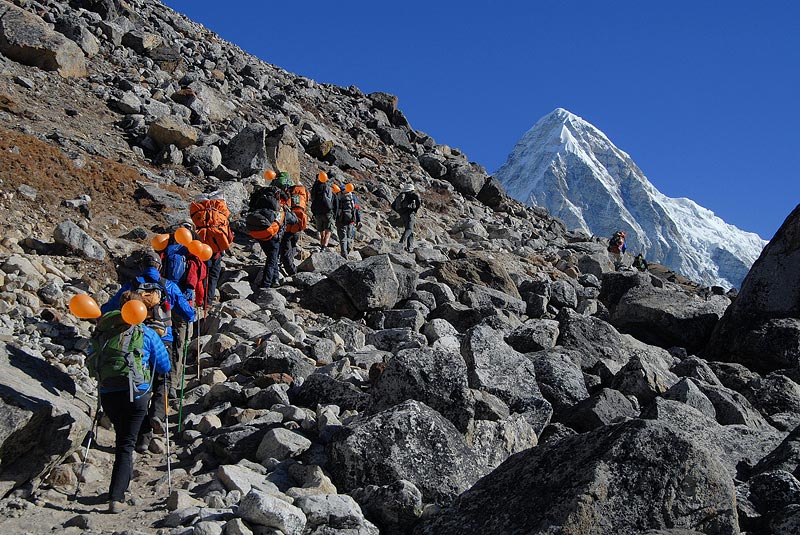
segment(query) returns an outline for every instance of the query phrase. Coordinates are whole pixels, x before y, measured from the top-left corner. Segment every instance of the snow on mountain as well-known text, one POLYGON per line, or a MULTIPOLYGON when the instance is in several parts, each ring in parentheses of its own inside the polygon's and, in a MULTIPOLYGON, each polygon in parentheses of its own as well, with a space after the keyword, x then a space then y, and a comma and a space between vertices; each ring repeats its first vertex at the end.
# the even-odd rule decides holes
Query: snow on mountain
POLYGON ((609 236, 616 230, 625 230, 627 237, 628 251, 634 254, 642 252, 648 260, 661 263, 693 280, 728 287, 738 287, 766 244, 757 234, 746 232, 726 223, 711 211, 686 198, 670 198, 658 191, 626 153, 618 148, 597 128, 566 110, 559 108, 538 121, 519 141, 506 161, 495 174, 511 196, 523 202, 547 208, 552 215, 562 219, 569 229, 579 229, 594 235, 609 236))

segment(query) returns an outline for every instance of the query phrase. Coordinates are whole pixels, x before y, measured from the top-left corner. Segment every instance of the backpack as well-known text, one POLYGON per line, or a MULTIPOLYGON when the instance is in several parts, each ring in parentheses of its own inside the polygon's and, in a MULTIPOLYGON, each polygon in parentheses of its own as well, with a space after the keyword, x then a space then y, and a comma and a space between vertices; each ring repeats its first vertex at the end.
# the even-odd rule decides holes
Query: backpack
POLYGON ((279 204, 276 209, 270 208, 263 208, 257 209, 248 213, 245 221, 248 234, 255 239, 259 241, 269 241, 279 234, 284 225, 284 210, 279 204))
POLYGON ((202 242, 210 246, 214 254, 230 249, 233 236, 229 222, 230 212, 223 199, 209 199, 190 203, 190 216, 196 228, 196 232, 202 242))
POLYGON ((172 325, 171 314, 171 308, 167 299, 167 281, 163 277, 157 282, 149 282, 141 283, 134 279, 133 290, 137 292, 141 297, 147 309, 147 316, 144 323, 154 330, 160 337, 164 336, 167 330, 172 325))
POLYGON ((184 285, 187 271, 187 256, 189 252, 186 246, 175 243, 167 247, 162 258, 162 262, 161 273, 164 278, 172 281, 182 287, 184 285))
POLYGON ((352 193, 343 192, 339 196, 338 201, 338 207, 336 217, 337 224, 341 226, 354 223, 356 218, 356 208, 354 199, 352 193))
POLYGON ((313 214, 325 214, 330 212, 333 208, 333 196, 331 188, 328 183, 316 182, 312 188, 311 196, 312 198, 312 204, 311 209, 313 214))
POLYGON ((608 244, 607 250, 615 254, 620 254, 621 252, 620 248, 623 242, 622 237, 618 235, 614 235, 609 241, 609 246, 608 244))
POLYGON ((393 210, 399 214, 405 214, 417 211, 421 205, 421 202, 419 196, 412 192, 402 192, 395 200, 392 206, 393 210))
POLYGON ((290 205, 291 209, 298 222, 294 224, 287 222, 286 231, 292 233, 296 233, 306 229, 308 221, 306 210, 309 200, 309 194, 307 189, 301 185, 294 185, 287 189, 290 199, 290 205))
POLYGON ((132 402, 135 392, 141 384, 150 384, 151 370, 143 364, 144 350, 144 328, 140 325, 129 326, 122 318, 121 310, 115 310, 102 315, 91 338, 92 353, 85 359, 88 370, 97 379, 99 390, 118 391, 129 389, 132 402))
POLYGON ((257 189, 253 191, 248 202, 249 211, 253 211, 265 208, 269 208, 276 211, 280 204, 279 200, 280 190, 274 186, 265 186, 257 189))

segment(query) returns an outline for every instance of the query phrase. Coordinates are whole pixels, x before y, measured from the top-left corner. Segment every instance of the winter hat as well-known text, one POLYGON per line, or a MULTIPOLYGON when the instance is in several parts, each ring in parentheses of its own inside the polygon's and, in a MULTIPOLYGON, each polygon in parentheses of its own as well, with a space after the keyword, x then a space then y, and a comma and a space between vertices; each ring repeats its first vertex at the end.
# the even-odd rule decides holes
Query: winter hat
POLYGON ((289 187, 294 185, 292 180, 288 173, 284 171, 279 173, 276 179, 276 185, 280 188, 284 188, 289 187))
POLYGON ((415 191, 415 188, 413 183, 409 182, 410 183, 406 183, 403 187, 402 192, 411 192, 415 191))
POLYGON ((152 251, 148 251, 142 258, 141 262, 141 266, 144 270, 144 268, 153 267, 160 268, 162 264, 161 258, 156 252, 152 251))

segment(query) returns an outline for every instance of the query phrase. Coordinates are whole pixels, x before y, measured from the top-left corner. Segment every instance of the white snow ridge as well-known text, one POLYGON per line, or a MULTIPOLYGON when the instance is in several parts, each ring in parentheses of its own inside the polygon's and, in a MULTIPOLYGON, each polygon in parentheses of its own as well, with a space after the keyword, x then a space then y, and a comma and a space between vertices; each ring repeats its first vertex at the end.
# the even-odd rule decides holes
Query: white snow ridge
POLYGON ((767 242, 754 233, 746 232, 726 223, 712 212, 689 199, 667 197, 655 188, 627 154, 618 148, 597 128, 566 110, 559 108, 538 121, 518 142, 513 151, 495 175, 511 196, 523 202, 547 208, 553 216, 561 218, 569 229, 579 229, 598 236, 610 236, 615 230, 623 230, 627 233, 628 251, 634 254, 642 252, 648 260, 663 264, 691 279, 705 284, 739 288, 745 276, 767 242))

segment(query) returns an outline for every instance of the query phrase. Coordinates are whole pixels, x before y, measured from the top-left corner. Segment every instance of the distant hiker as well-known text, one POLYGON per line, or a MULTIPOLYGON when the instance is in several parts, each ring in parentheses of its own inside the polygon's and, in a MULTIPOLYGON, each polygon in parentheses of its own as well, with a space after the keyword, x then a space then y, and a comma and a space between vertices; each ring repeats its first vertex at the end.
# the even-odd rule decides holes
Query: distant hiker
POLYGON ((623 255, 626 250, 625 238, 626 238, 625 232, 620 230, 614 233, 614 234, 610 239, 607 249, 611 256, 614 263, 615 269, 619 270, 624 265, 623 260, 623 255))
POLYGON ((288 206, 296 219, 296 223, 287 222, 283 236, 280 243, 280 263, 288 276, 292 276, 298 272, 294 260, 297 253, 297 246, 301 231, 307 229, 307 221, 306 208, 309 203, 309 193, 305 187, 300 184, 295 184, 287 172, 281 172, 275 180, 277 187, 281 188, 288 197, 288 206))
MULTIPOLYGON (((118 513, 124 508, 125 494, 129 486, 133 470, 132 453, 150 405, 152 378, 157 374, 163 377, 170 372, 170 359, 164 345, 156 332, 144 324, 131 326, 123 321, 120 310, 112 310, 101 317, 92 336, 90 353, 86 362, 90 372, 98 381, 100 401, 103 411, 110 419, 115 431, 115 454, 109 490, 109 512, 118 513)), ((120 307, 130 300, 142 300, 135 292, 126 291, 119 294, 118 301, 120 307)))
POLYGON ((354 187, 353 183, 347 183, 342 190, 339 186, 332 189, 335 193, 338 190, 335 205, 335 211, 337 230, 337 236, 339 240, 341 249, 341 257, 348 258, 355 236, 355 226, 361 223, 361 215, 357 200, 353 193, 354 187))
POLYGON ((334 195, 331 189, 331 185, 330 180, 333 179, 333 173, 329 176, 324 172, 320 172, 316 180, 312 186, 310 194, 311 202, 311 210, 315 225, 320 234, 320 238, 319 243, 320 247, 328 247, 332 232, 336 229, 336 225, 334 209, 334 195))
POLYGON ((648 262, 646 261, 641 253, 636 255, 636 256, 632 264, 633 267, 642 272, 646 271, 648 268, 648 262))
POLYGON ((196 232, 200 240, 211 247, 213 254, 208 263, 208 276, 206 290, 207 304, 212 305, 215 299, 217 283, 222 271, 222 257, 225 251, 229 250, 234 238, 229 222, 230 212, 226 204, 223 194, 219 191, 211 189, 204 194, 199 196, 190 205, 190 216, 196 228, 196 232))
POLYGON ((404 231, 400 239, 400 242, 406 251, 411 251, 413 247, 414 230, 417 211, 420 209, 422 203, 420 197, 415 191, 413 183, 409 182, 403 186, 401 193, 397 196, 392 204, 392 209, 400 215, 404 226, 404 231))
MULTIPOLYGON (((160 253, 162 264, 160 271, 164 278, 173 282, 177 285, 192 308, 195 304, 205 306, 205 284, 208 272, 206 263, 190 252, 187 247, 174 241, 174 231, 170 237, 169 245, 160 253)), ((172 309, 173 350, 175 355, 176 369, 182 369, 186 341, 190 339, 192 335, 189 322, 176 309, 172 309)), ((191 223, 185 223, 183 227, 193 230, 191 223)))
POLYGON ((277 287, 279 283, 279 258, 280 246, 286 224, 291 223, 296 223, 296 218, 288 207, 289 197, 285 192, 271 184, 257 189, 251 195, 248 205, 248 212, 246 216, 246 225, 248 233, 259 243, 266 256, 262 279, 258 285, 262 288, 277 287))
MULTIPOLYGON (((101 312, 106 313, 121 308, 120 298, 127 291, 132 291, 138 294, 149 310, 144 323, 159 335, 167 351, 170 362, 175 363, 171 321, 172 309, 188 322, 193 322, 195 318, 195 311, 176 284, 162 277, 160 273, 161 259, 157 253, 150 251, 147 256, 140 275, 124 284, 108 303, 101 306, 101 312)), ((142 452, 147 451, 154 431, 158 434, 163 433, 165 414, 166 409, 163 402, 164 393, 171 385, 170 376, 157 375, 152 382, 155 397, 149 412, 150 418, 141 425, 139 441, 136 445, 136 450, 142 452)))

